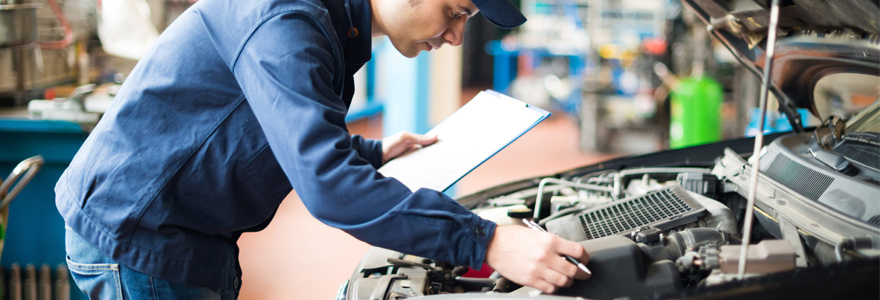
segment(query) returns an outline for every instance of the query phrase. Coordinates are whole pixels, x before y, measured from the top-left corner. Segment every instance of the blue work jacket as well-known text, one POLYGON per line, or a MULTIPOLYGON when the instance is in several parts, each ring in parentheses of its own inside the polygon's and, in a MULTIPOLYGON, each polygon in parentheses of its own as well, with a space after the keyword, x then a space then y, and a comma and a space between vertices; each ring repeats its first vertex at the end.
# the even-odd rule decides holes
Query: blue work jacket
POLYGON ((280 203, 293 188, 314 217, 372 245, 479 268, 496 224, 482 219, 439 191, 424 189, 412 192, 395 178, 387 178, 376 171, 382 163, 382 143, 349 134, 344 120, 354 89, 352 76, 371 56, 371 10, 369 0, 351 0, 348 14, 343 0, 202 0, 193 5, 167 28, 127 78, 110 107, 56 184, 56 205, 67 224, 106 255, 132 269, 164 279, 217 289, 237 289, 241 285, 236 242, 243 232, 262 230, 270 221, 280 203), (346 34, 353 25, 360 32, 354 39, 346 34))

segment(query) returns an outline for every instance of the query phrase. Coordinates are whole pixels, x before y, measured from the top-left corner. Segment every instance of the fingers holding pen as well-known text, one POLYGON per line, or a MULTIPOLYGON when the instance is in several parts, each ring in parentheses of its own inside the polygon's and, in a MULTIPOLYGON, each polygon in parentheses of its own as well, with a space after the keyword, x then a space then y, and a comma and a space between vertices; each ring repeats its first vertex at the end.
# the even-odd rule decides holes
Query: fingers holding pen
POLYGON ((560 256, 563 252, 578 258, 589 258, 581 245, 563 239, 549 233, 532 230, 519 226, 498 226, 488 246, 486 257, 486 262, 506 278, 520 284, 536 288, 546 293, 554 293, 558 288, 571 286, 574 279, 585 279, 589 277, 574 264, 560 256), (580 246, 581 250, 575 248, 580 246))
POLYGON ((570 287, 573 282, 573 277, 569 275, 564 272, 560 272, 554 269, 547 269, 542 277, 546 281, 556 287, 570 287))
MULTIPOLYGON (((576 267, 576 269, 572 271, 571 267, 558 267, 557 270, 571 277, 578 279, 587 279, 590 277, 591 273, 585 264, 589 261, 589 255, 585 249, 578 244, 561 238, 551 234, 551 249, 555 250, 559 256, 564 258, 569 263, 576 267)), ((526 219, 522 219, 523 223, 532 230, 538 231, 546 233, 546 230, 534 221, 526 219)))
POLYGON ((551 258, 547 265, 551 269, 556 272, 565 276, 570 279, 574 279, 583 280, 589 278, 587 274, 581 270, 574 264, 573 264, 564 258, 558 255, 552 255, 556 258, 551 258))
POLYGON ((571 286, 575 279, 582 280, 588 279, 589 275, 583 271, 576 265, 562 256, 567 253, 572 253, 582 258, 585 252, 579 244, 565 240, 557 236, 546 233, 541 233, 544 242, 546 246, 545 251, 541 253, 540 261, 542 262, 544 267, 541 271, 540 278, 546 282, 553 286, 552 291, 542 290, 546 293, 553 293, 559 288, 571 286), (565 250, 567 248, 580 248, 581 252, 569 249, 565 250))
MULTIPOLYGON (((590 259, 589 253, 580 244, 573 242, 554 236, 558 241, 559 245, 555 248, 560 256, 567 255, 573 258, 584 265, 588 263, 590 259)), ((566 267, 565 271, 574 270, 575 274, 571 276, 577 279, 584 280, 589 279, 592 274, 579 268, 576 264, 565 259, 563 259, 570 267, 566 267)), ((569 272, 564 274, 570 274, 569 272)))

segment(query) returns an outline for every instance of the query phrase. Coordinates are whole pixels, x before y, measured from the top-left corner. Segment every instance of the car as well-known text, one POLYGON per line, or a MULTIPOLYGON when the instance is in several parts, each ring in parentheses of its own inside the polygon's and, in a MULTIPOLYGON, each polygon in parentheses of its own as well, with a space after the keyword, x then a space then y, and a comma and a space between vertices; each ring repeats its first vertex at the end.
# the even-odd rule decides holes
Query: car
POLYGON ((780 0, 776 43, 768 46, 771 8, 770 0, 682 0, 707 25, 710 32, 736 56, 745 67, 761 77, 769 53, 773 53, 769 88, 794 131, 764 135, 759 149, 755 147, 756 138, 745 138, 612 160, 548 176, 535 177, 501 185, 456 199, 460 204, 500 224, 516 223, 522 218, 533 218, 550 232, 581 244, 591 255, 592 278, 558 290, 554 295, 545 295, 532 288, 520 286, 496 274, 478 275, 468 268, 381 248, 371 248, 342 287, 337 298, 351 300, 430 299, 434 300, 475 299, 880 299, 880 99, 880 24, 877 0, 780 0), (868 102, 861 110, 841 117, 839 103, 855 97, 868 102), (822 120, 822 125, 804 129, 798 109, 805 109, 822 120), (753 206, 748 199, 751 189, 755 189, 753 206))

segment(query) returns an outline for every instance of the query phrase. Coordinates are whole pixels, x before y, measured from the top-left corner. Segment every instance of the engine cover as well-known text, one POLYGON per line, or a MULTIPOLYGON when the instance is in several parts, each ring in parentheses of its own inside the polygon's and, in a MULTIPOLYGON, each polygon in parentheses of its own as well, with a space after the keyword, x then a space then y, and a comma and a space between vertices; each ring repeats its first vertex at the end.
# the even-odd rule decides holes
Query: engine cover
POLYGON ((655 262, 645 262, 642 252, 636 243, 622 236, 608 236, 602 238, 579 242, 590 254, 590 260, 587 266, 594 275, 590 279, 585 281, 575 280, 571 287, 561 289, 555 294, 597 299, 612 299, 622 297, 628 297, 633 299, 653 297, 659 295, 679 292, 682 288, 680 276, 677 268, 673 262, 665 259, 655 262))

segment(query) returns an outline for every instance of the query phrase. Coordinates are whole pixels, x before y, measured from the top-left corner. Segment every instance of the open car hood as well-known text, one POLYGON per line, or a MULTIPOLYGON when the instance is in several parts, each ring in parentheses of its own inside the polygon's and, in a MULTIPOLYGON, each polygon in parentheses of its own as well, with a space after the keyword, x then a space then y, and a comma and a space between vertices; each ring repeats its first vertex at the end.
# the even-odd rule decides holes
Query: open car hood
MULTIPOLYGON (((829 74, 846 72, 876 75, 880 65, 880 25, 877 16, 880 16, 880 5, 873 0, 780 0, 779 24, 770 89, 779 101, 779 111, 786 114, 797 132, 804 128, 796 108, 804 108, 819 116, 814 100, 813 90, 818 80, 829 74)), ((770 12, 770 0, 682 0, 708 25, 707 29, 733 53, 745 67, 760 77, 766 60, 767 40, 770 12)))

